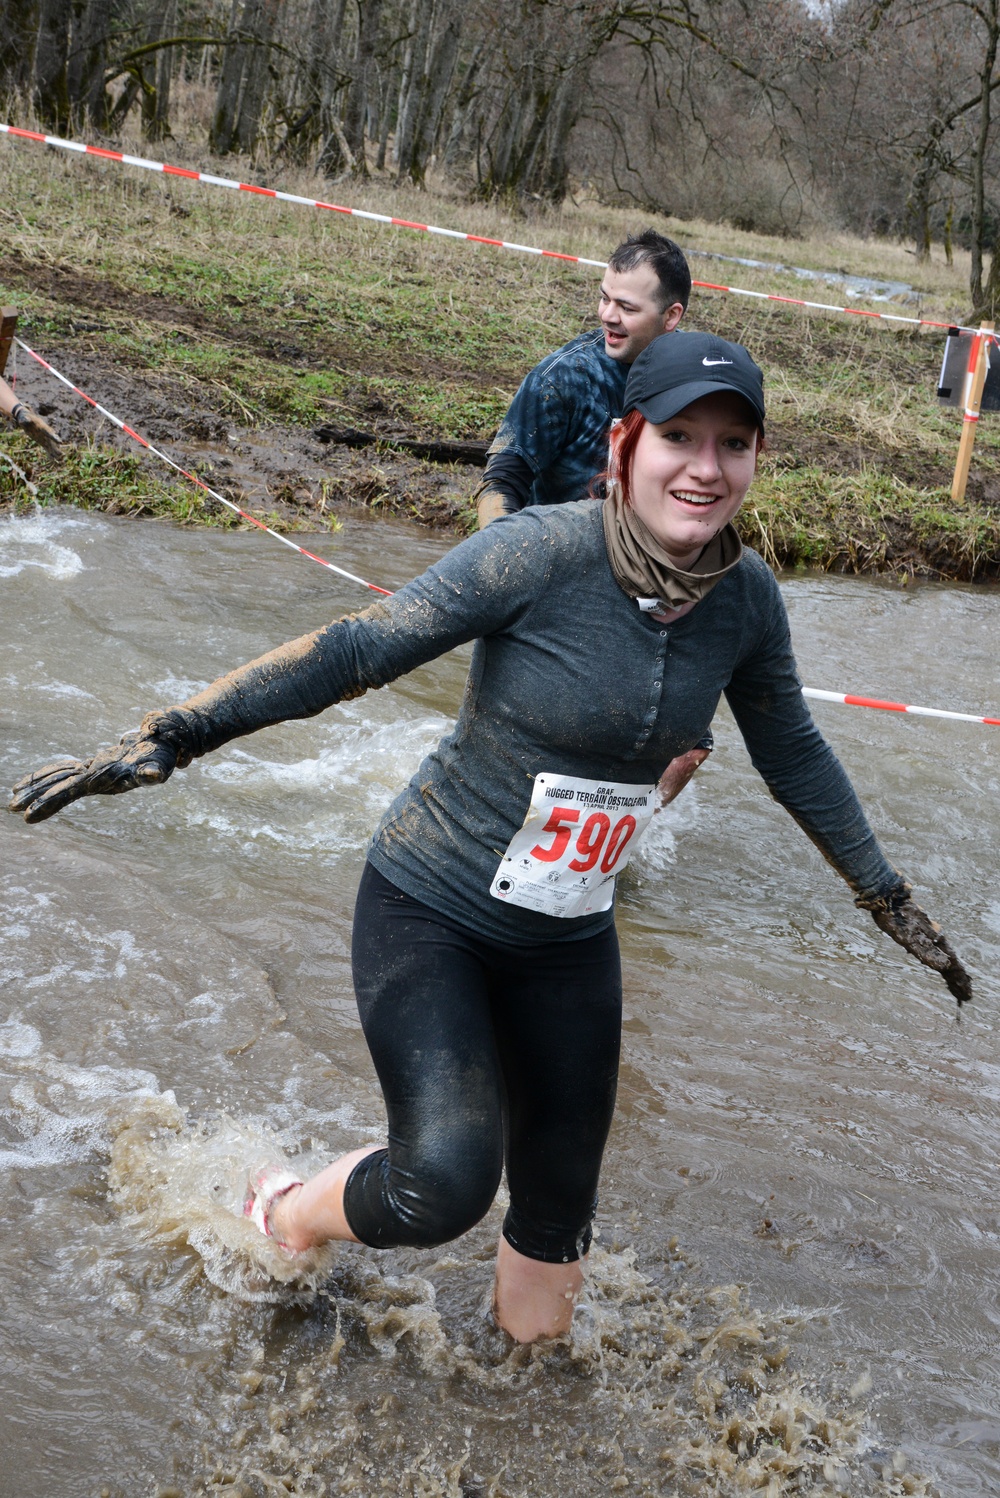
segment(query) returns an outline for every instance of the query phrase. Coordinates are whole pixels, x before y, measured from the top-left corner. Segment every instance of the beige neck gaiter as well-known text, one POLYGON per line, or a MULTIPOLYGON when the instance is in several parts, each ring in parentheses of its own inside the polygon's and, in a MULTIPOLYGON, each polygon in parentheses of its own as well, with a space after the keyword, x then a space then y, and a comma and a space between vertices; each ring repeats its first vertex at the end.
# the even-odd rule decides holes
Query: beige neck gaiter
POLYGON ((618 486, 610 483, 603 507, 604 532, 610 564, 616 580, 626 594, 632 598, 658 599, 671 609, 702 600, 723 576, 739 563, 743 552, 742 543, 734 526, 730 522, 707 544, 690 571, 677 568, 630 506, 624 504, 618 486))

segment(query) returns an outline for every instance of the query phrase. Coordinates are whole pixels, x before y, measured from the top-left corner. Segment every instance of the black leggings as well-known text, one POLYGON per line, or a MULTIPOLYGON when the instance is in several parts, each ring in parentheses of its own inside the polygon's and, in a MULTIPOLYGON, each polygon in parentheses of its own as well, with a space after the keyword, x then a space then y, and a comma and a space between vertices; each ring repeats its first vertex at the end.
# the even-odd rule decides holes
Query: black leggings
POLYGON ((389 1147, 364 1158, 348 1178, 344 1202, 347 1220, 359 1241, 374 1247, 433 1247, 461 1235, 482 1218, 493 1202, 505 1163, 510 1199, 502 1233, 517 1251, 535 1260, 569 1263, 589 1249, 600 1165, 615 1103, 621 1028, 621 969, 614 927, 592 937, 520 948, 486 939, 404 894, 368 863, 362 877, 355 914, 352 959, 359 1013, 387 1106, 389 1147))

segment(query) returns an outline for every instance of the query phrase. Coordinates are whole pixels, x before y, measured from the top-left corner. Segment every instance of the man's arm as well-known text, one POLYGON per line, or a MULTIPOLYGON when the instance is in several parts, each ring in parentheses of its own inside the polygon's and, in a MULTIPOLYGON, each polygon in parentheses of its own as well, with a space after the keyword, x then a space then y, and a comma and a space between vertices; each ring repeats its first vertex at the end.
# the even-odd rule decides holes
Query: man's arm
POLYGON ((548 372, 549 359, 529 371, 519 387, 491 446, 484 476, 475 493, 481 528, 501 514, 514 513, 530 505, 532 489, 537 477, 557 459, 566 446, 570 424, 570 410, 560 384, 553 381, 548 372))
POLYGON ((508 450, 490 453, 483 477, 473 496, 477 504, 480 529, 484 529, 491 521, 506 513, 515 513, 529 504, 534 475, 529 463, 518 453, 508 450))

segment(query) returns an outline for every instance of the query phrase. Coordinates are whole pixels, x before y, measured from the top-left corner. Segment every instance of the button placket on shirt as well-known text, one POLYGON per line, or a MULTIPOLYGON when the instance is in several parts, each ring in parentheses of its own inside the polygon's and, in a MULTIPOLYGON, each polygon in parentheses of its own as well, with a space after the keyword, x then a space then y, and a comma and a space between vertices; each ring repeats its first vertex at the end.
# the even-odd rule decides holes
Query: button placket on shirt
POLYGON ((643 719, 641 732, 635 743, 633 752, 637 753, 642 749, 652 732, 657 720, 662 692, 668 634, 667 629, 661 629, 659 634, 653 668, 648 709, 643 719))

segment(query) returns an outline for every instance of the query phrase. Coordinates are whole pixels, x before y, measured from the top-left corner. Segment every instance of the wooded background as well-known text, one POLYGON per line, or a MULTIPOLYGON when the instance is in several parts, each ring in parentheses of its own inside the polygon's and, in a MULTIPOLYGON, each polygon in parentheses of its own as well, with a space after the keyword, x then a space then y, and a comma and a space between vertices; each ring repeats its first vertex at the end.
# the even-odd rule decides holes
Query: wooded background
POLYGON ((52 131, 115 138, 132 115, 150 142, 171 137, 179 99, 200 90, 211 151, 242 154, 273 169, 282 158, 319 167, 327 176, 396 177, 424 186, 431 171, 469 195, 529 205, 586 189, 608 201, 790 236, 822 228, 911 237, 917 257, 958 244, 971 251, 970 305, 979 315, 1000 311, 1000 155, 992 96, 999 85, 1000 0, 598 0, 0 0, 0 104, 9 120, 36 118, 52 131))

